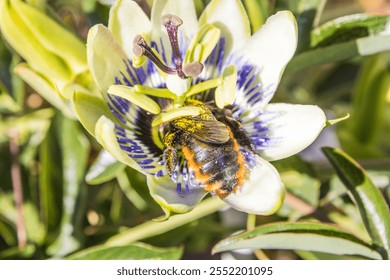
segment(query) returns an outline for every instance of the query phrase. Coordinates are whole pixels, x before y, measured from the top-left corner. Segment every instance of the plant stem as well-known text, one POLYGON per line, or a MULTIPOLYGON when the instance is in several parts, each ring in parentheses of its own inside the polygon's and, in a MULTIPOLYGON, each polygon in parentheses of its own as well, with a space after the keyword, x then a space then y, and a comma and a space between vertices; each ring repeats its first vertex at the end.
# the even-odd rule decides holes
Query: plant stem
MULTIPOLYGON (((254 214, 248 214, 247 219, 247 231, 251 231, 251 230, 255 229, 256 225, 256 215, 254 214)), ((269 260, 268 256, 265 254, 263 250, 257 249, 253 251, 258 260, 269 260)))
POLYGON ((158 235, 164 233, 181 226, 213 213, 217 211, 225 205, 225 203, 219 199, 214 198, 210 198, 201 202, 195 209, 188 213, 174 216, 165 221, 160 222, 156 221, 151 221, 147 222, 135 227, 124 231, 112 237, 106 241, 105 245, 113 246, 117 246, 129 244, 146 238, 158 235))
POLYGON ((256 224, 256 215, 254 214, 248 214, 247 217, 247 231, 253 230, 255 228, 256 224))

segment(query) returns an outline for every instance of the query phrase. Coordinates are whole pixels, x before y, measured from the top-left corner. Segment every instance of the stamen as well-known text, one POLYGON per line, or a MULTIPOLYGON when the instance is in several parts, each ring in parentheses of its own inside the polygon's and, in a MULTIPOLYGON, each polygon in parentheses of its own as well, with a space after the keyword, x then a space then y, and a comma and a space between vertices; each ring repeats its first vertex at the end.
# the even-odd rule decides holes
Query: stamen
POLYGON ((197 61, 193 61, 195 62, 188 63, 183 67, 183 71, 186 76, 195 77, 196 77, 201 74, 202 71, 204 66, 203 64, 197 61))
POLYGON ((161 113, 156 116, 152 122, 152 127, 155 127, 167 122, 169 122, 175 119, 187 116, 196 116, 201 114, 205 112, 202 108, 194 106, 187 106, 185 107, 181 107, 167 112, 161 113))
POLYGON ((178 27, 183 23, 181 19, 175 15, 171 15, 167 14, 169 15, 164 15, 162 18, 162 23, 166 29, 168 34, 168 35, 171 45, 173 53, 176 71, 176 72, 180 78, 187 78, 182 69, 182 60, 179 47, 178 40, 178 27))
POLYGON ((201 92, 204 92, 213 88, 216 88, 224 83, 222 78, 214 78, 216 79, 211 79, 204 82, 193 85, 184 95, 183 98, 185 99, 189 98, 189 97, 201 92))
POLYGON ((151 96, 162 98, 167 98, 172 100, 176 100, 177 99, 177 95, 171 92, 167 89, 163 88, 155 88, 149 87, 142 85, 137 84, 135 85, 134 86, 134 90, 139 93, 145 94, 151 96))
POLYGON ((120 97, 127 100, 141 108, 153 114, 159 114, 161 111, 159 104, 152 99, 147 96, 146 95, 135 92, 133 88, 122 85, 111 85, 108 89, 108 93, 112 95, 120 97))
POLYGON ((151 47, 150 47, 142 36, 138 34, 139 35, 136 35, 133 41, 133 51, 135 56, 138 57, 144 55, 150 59, 156 66, 164 72, 168 74, 175 74, 177 73, 176 69, 166 66, 154 52, 151 47))
POLYGON ((236 96, 237 92, 236 88, 237 80, 237 71, 235 66, 233 65, 228 65, 223 71, 222 75, 223 81, 223 83, 216 88, 215 93, 215 101, 218 108, 222 109, 226 106, 231 105, 234 103, 236 96))

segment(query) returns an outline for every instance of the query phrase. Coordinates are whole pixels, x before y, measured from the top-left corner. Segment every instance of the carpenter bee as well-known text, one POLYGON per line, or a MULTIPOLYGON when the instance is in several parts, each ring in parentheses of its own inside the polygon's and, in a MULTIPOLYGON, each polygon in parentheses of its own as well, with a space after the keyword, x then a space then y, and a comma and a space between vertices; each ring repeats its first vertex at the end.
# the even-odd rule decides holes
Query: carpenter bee
POLYGON ((197 106, 201 107, 204 113, 197 116, 187 116, 178 118, 171 121, 168 125, 168 129, 163 139, 164 147, 164 158, 167 174, 172 177, 176 166, 178 162, 178 153, 181 152, 187 162, 187 167, 192 171, 197 182, 208 192, 212 192, 223 198, 240 188, 248 175, 248 169, 246 163, 244 151, 253 152, 249 139, 245 134, 240 127, 240 123, 229 117, 223 110, 217 109, 211 110, 203 103, 199 101, 191 100, 185 105, 197 106))

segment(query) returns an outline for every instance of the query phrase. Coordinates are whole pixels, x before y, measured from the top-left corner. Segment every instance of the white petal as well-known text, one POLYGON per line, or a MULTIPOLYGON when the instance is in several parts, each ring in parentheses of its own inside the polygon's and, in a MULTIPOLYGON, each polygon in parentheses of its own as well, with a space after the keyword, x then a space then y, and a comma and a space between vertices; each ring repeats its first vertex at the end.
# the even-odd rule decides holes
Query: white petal
POLYGON ((87 44, 87 55, 89 67, 96 83, 99 89, 102 93, 106 93, 109 86, 115 83, 115 77, 117 77, 121 71, 126 74, 126 66, 124 62, 127 60, 127 56, 119 44, 116 42, 111 33, 105 26, 100 24, 92 27, 88 33, 87 44))
POLYGON ((93 96, 87 93, 80 91, 76 91, 73 96, 72 99, 75 112, 79 120, 84 127, 91 135, 95 136, 95 127, 98 120, 104 115, 109 118, 114 122, 115 121, 106 103, 101 96, 93 96))
POLYGON ((278 83, 285 67, 294 54, 297 46, 297 27, 295 19, 291 12, 286 11, 282 11, 270 17, 260 30, 255 33, 250 40, 245 43, 244 47, 239 50, 235 56, 239 58, 243 57, 249 63, 257 66, 260 71, 259 76, 264 89, 265 88, 270 85, 276 86, 278 83))
POLYGON ((256 155, 256 166, 252 168, 248 179, 240 189, 236 193, 232 193, 225 198, 224 201, 237 210, 253 214, 268 215, 277 211, 282 204, 284 196, 284 186, 276 169, 269 163, 256 155))
POLYGON ((117 41, 123 48, 130 59, 133 53, 133 40, 136 35, 143 33, 149 33, 151 30, 151 23, 149 19, 143 11, 135 1, 127 0, 118 0, 115 5, 111 8, 110 13, 108 27, 117 41))
POLYGON ((154 199, 163 209, 167 216, 169 216, 171 212, 176 213, 185 213, 193 209, 203 198, 207 194, 202 188, 192 189, 190 193, 186 192, 183 194, 179 194, 176 190, 176 184, 168 176, 160 177, 157 179, 153 176, 147 176, 147 183, 151 194, 154 199))
POLYGON ((267 125, 270 129, 268 137, 274 140, 270 142, 270 146, 260 152, 260 155, 267 160, 276 160, 288 157, 301 151, 313 142, 317 137, 326 124, 326 117, 323 111, 319 107, 311 105, 276 104, 270 104, 265 108, 267 112, 276 113, 277 117, 273 118, 266 122, 267 125))
POLYGON ((226 39, 226 53, 228 54, 241 47, 246 44, 251 35, 249 21, 245 10, 240 0, 212 0, 202 14, 199 20, 200 24, 210 23, 221 29, 222 34, 226 39))
POLYGON ((115 125, 113 121, 109 119, 105 116, 101 116, 99 120, 96 123, 95 130, 94 134, 97 140, 111 155, 124 164, 127 165, 144 174, 148 174, 141 167, 122 150, 118 144, 114 130, 115 125))
POLYGON ((198 24, 195 7, 193 1, 194 0, 181 0, 179 1, 175 0, 155 0, 152 11, 152 23, 153 29, 161 30, 161 33, 166 34, 166 29, 161 23, 162 16, 169 14, 177 16, 182 19, 183 23, 178 29, 185 32, 186 36, 190 37, 195 34, 198 29, 198 24))

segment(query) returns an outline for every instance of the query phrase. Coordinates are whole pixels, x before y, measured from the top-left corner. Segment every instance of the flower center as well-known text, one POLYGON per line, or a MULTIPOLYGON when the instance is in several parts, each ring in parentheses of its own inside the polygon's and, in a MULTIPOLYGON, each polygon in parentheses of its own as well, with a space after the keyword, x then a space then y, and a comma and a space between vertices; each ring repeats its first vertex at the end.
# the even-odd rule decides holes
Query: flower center
POLYGON ((225 65, 217 70, 203 71, 204 66, 213 67, 223 64, 224 55, 220 55, 216 58, 212 55, 212 63, 207 59, 223 40, 220 29, 210 24, 203 24, 192 38, 183 58, 183 50, 179 49, 178 29, 183 23, 179 17, 172 15, 164 15, 162 19, 162 24, 166 29, 172 50, 172 67, 168 66, 165 57, 163 59, 156 49, 150 46, 142 35, 136 35, 133 41, 133 67, 141 67, 147 57, 155 65, 160 75, 165 79, 166 87, 150 87, 143 84, 136 84, 129 86, 116 84, 109 87, 108 93, 125 99, 138 106, 149 113, 156 115, 151 125, 155 130, 162 124, 170 122, 175 119, 188 116, 196 116, 202 113, 202 108, 185 104, 187 100, 198 94, 211 92, 214 94, 215 104, 220 109, 233 104, 236 95, 237 71, 235 65, 225 65), (168 99, 172 101, 169 106, 163 108, 151 97, 168 99), (199 78, 193 79, 201 74, 199 78))
POLYGON ((140 35, 136 35, 133 42, 133 50, 136 57, 146 56, 162 71, 170 75, 177 75, 182 79, 186 79, 190 77, 196 77, 202 72, 203 68, 203 64, 198 61, 195 61, 187 63, 183 66, 183 60, 181 56, 178 40, 178 28, 182 25, 183 21, 178 17, 174 15, 164 15, 162 18, 162 25, 166 28, 168 36, 171 46, 173 55, 174 63, 174 67, 170 67, 164 64, 164 63, 156 52, 149 46, 144 38, 140 35))

